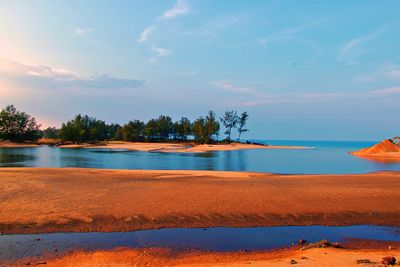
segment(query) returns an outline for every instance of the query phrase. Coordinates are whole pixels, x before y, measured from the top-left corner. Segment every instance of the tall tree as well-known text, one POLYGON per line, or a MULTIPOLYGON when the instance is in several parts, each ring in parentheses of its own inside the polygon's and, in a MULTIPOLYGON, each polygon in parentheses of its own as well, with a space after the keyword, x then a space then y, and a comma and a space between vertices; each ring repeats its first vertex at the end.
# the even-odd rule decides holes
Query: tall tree
POLYGON ((17 110, 14 105, 7 105, 0 113, 0 138, 8 140, 17 142, 28 141, 32 141, 38 139, 39 135, 39 129, 40 125, 37 124, 35 119, 28 114, 17 110))
POLYGON ((238 125, 238 142, 240 142, 241 134, 245 132, 248 132, 249 130, 245 128, 249 115, 247 112, 243 112, 239 118, 238 125))
POLYGON ((73 119, 62 124, 60 131, 60 137, 65 141, 72 141, 76 143, 85 142, 94 142, 107 139, 107 126, 104 121, 93 118, 86 115, 82 116, 80 113, 73 119))
POLYGON ((58 132, 59 130, 57 128, 53 127, 49 127, 43 130, 43 138, 51 139, 55 139, 58 138, 58 132))
POLYGON ((190 134, 191 136, 192 130, 192 125, 189 119, 185 117, 181 117, 180 121, 175 122, 175 139, 182 141, 187 141, 187 140, 190 134))
POLYGON ((215 138, 218 134, 220 129, 220 125, 216 118, 215 112, 211 111, 209 111, 207 116, 206 116, 204 128, 204 136, 203 138, 205 143, 212 143, 214 140, 214 136, 215 138))
POLYGON ((152 141, 150 142, 156 141, 156 140, 158 133, 158 123, 156 119, 150 119, 146 124, 144 132, 146 139, 146 141, 152 141))
POLYGON ((134 121, 130 121, 122 127, 118 129, 116 139, 127 141, 131 141, 135 142, 144 140, 144 136, 145 126, 144 122, 143 122, 139 120, 132 120, 134 121))
POLYGON ((160 115, 156 122, 157 122, 157 131, 158 139, 162 141, 169 140, 170 137, 173 133, 173 123, 171 117, 163 115, 160 115))
POLYGON ((238 118, 237 112, 232 110, 233 111, 226 111, 223 116, 220 119, 226 130, 225 132, 226 136, 227 134, 226 141, 231 142, 231 135, 232 129, 237 127, 239 120, 239 116, 238 118))
POLYGON ((107 132, 106 137, 107 140, 116 140, 118 130, 121 128, 122 128, 119 124, 111 123, 113 124, 106 125, 107 130, 105 131, 107 132))
POLYGON ((202 117, 200 117, 194 121, 193 126, 193 133, 196 144, 197 143, 203 144, 205 142, 204 138, 205 134, 205 119, 202 117))

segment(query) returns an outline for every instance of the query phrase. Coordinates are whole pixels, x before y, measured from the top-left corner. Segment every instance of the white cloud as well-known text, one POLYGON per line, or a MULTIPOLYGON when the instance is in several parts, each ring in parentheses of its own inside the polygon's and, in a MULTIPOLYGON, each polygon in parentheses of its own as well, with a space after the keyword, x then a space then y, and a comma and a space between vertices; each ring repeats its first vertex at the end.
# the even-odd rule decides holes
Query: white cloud
POLYGON ((210 83, 212 84, 222 89, 223 89, 234 92, 239 93, 253 92, 254 91, 252 88, 244 86, 239 86, 232 83, 228 81, 214 81, 210 83))
POLYGON ((367 101, 376 101, 392 99, 396 97, 400 96, 400 87, 388 87, 358 92, 315 92, 311 91, 305 92, 284 92, 280 93, 278 92, 272 93, 265 90, 262 91, 250 86, 240 86, 228 81, 220 80, 222 81, 212 81, 211 84, 221 89, 231 93, 228 97, 232 98, 236 106, 256 106, 266 104, 291 103, 311 103, 341 101, 347 100, 352 101, 361 99, 367 101))
POLYGON ((174 7, 164 12, 160 19, 170 19, 174 18, 178 16, 187 14, 190 10, 189 6, 186 0, 177 0, 177 1, 174 7))
POLYGON ((376 96, 381 95, 379 96, 387 95, 400 94, 400 87, 388 87, 390 88, 386 88, 374 90, 367 92, 368 95, 374 95, 376 96))
POLYGON ((93 31, 91 28, 85 28, 79 27, 75 29, 74 34, 78 36, 83 36, 93 31))
POLYGON ((154 58, 150 58, 149 57, 148 62, 153 64, 158 62, 158 59, 153 57, 154 58))
POLYGON ((71 71, 63 69, 58 69, 46 66, 36 66, 28 65, 6 60, 0 59, 0 80, 4 79, 4 80, 13 82, 29 88, 50 89, 48 90, 57 89, 127 89, 139 87, 143 85, 144 81, 140 80, 125 78, 117 78, 107 74, 91 76, 92 77, 83 77, 71 71))
POLYGON ((154 64, 152 63, 157 63, 160 57, 165 57, 170 55, 172 53, 168 50, 163 48, 157 47, 152 47, 151 50, 152 51, 156 53, 157 54, 153 56, 148 59, 148 62, 154 64))
POLYGON ((150 36, 153 32, 155 29, 155 27, 154 26, 150 26, 143 30, 143 31, 140 35, 138 39, 138 42, 144 42, 148 40, 150 36))
POLYGON ((211 43, 220 37, 222 32, 228 28, 234 29, 232 28, 244 22, 247 18, 246 16, 234 14, 225 14, 209 20, 203 25, 200 27, 185 31, 181 33, 183 37, 188 38, 192 38, 194 37, 199 39, 199 41, 207 43, 211 43))
POLYGON ((341 61, 347 60, 351 62, 355 62, 353 53, 355 49, 365 43, 374 39, 384 32, 388 27, 384 27, 380 29, 367 35, 356 38, 349 41, 340 49, 339 53, 338 60, 341 61))
POLYGON ((391 70, 393 71, 389 71, 387 74, 387 76, 394 78, 400 78, 400 70, 391 70))
POLYGON ((292 43, 300 44, 316 52, 320 52, 320 48, 317 46, 313 40, 307 38, 296 36, 296 34, 300 34, 302 32, 313 29, 330 22, 336 18, 332 16, 333 17, 326 17, 309 20, 302 22, 301 21, 296 25, 286 28, 284 28, 271 34, 270 35, 260 39, 259 42, 262 46, 267 47, 272 44, 281 43, 289 43, 294 44, 292 43))
POLYGON ((168 50, 163 48, 157 47, 152 47, 152 49, 151 50, 155 52, 156 52, 158 57, 163 57, 168 56, 172 53, 168 50))
POLYGON ((385 99, 391 99, 396 95, 400 96, 400 87, 390 87, 388 88, 384 88, 366 91, 358 92, 337 92, 315 93, 311 92, 299 93, 287 93, 272 95, 267 95, 251 100, 239 101, 237 105, 240 106, 255 106, 269 103, 273 104, 280 103, 307 103, 326 102, 350 100, 359 100, 361 99, 371 101, 377 101, 385 99))

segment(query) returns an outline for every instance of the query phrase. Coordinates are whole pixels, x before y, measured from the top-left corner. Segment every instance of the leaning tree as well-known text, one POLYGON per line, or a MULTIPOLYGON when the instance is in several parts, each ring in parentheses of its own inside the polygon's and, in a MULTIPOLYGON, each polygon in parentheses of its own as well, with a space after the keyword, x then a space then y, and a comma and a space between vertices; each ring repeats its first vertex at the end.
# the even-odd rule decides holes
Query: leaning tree
POLYGON ((220 118, 220 120, 224 126, 226 130, 225 131, 226 136, 227 134, 226 141, 229 142, 231 141, 231 133, 233 128, 236 128, 239 122, 239 118, 236 111, 226 111, 223 116, 223 117, 220 118))
POLYGON ((241 134, 249 131, 247 128, 245 128, 249 115, 247 112, 243 112, 239 118, 238 125, 238 142, 240 142, 241 134))

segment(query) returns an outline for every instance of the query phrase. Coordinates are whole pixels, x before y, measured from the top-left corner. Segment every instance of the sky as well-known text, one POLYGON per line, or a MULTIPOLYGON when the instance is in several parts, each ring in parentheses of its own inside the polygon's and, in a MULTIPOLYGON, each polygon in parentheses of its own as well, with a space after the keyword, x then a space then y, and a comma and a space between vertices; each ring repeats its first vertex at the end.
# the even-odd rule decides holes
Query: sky
POLYGON ((187 0, 118 1, 76 0, 0 0, 0 107, 12 104, 34 116, 43 127, 58 126, 80 112, 110 122, 123 123, 133 119, 148 120, 164 113, 176 120, 183 116, 193 119, 213 109, 220 117, 225 110, 247 111, 250 115, 245 139, 358 140, 379 140, 400 134, 400 15, 400 0, 377 1, 359 0, 347 1, 187 0))

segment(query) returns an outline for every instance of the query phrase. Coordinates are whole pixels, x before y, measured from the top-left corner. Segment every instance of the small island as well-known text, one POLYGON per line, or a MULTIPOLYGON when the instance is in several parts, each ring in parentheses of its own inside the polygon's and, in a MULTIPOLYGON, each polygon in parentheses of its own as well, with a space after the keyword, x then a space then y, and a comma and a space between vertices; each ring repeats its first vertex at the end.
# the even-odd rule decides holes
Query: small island
POLYGON ((100 148, 133 150, 149 152, 182 153, 202 153, 206 152, 251 149, 303 149, 307 147, 295 146, 273 146, 249 141, 241 142, 242 134, 250 131, 245 127, 250 114, 244 112, 239 115, 237 111, 226 111, 218 121, 215 112, 211 111, 204 117, 200 116, 192 122, 186 116, 174 122, 171 117, 163 115, 145 122, 136 119, 121 125, 114 123, 108 124, 104 121, 85 115, 78 114, 72 119, 62 124, 61 128, 51 127, 41 130, 35 118, 25 112, 19 111, 13 105, 9 105, 0 112, 0 147, 10 148, 33 147, 40 145, 49 145, 61 148, 100 148), (225 138, 221 140, 220 135, 221 123, 225 130, 225 138), (237 137, 235 140, 231 137, 236 129, 237 137))

